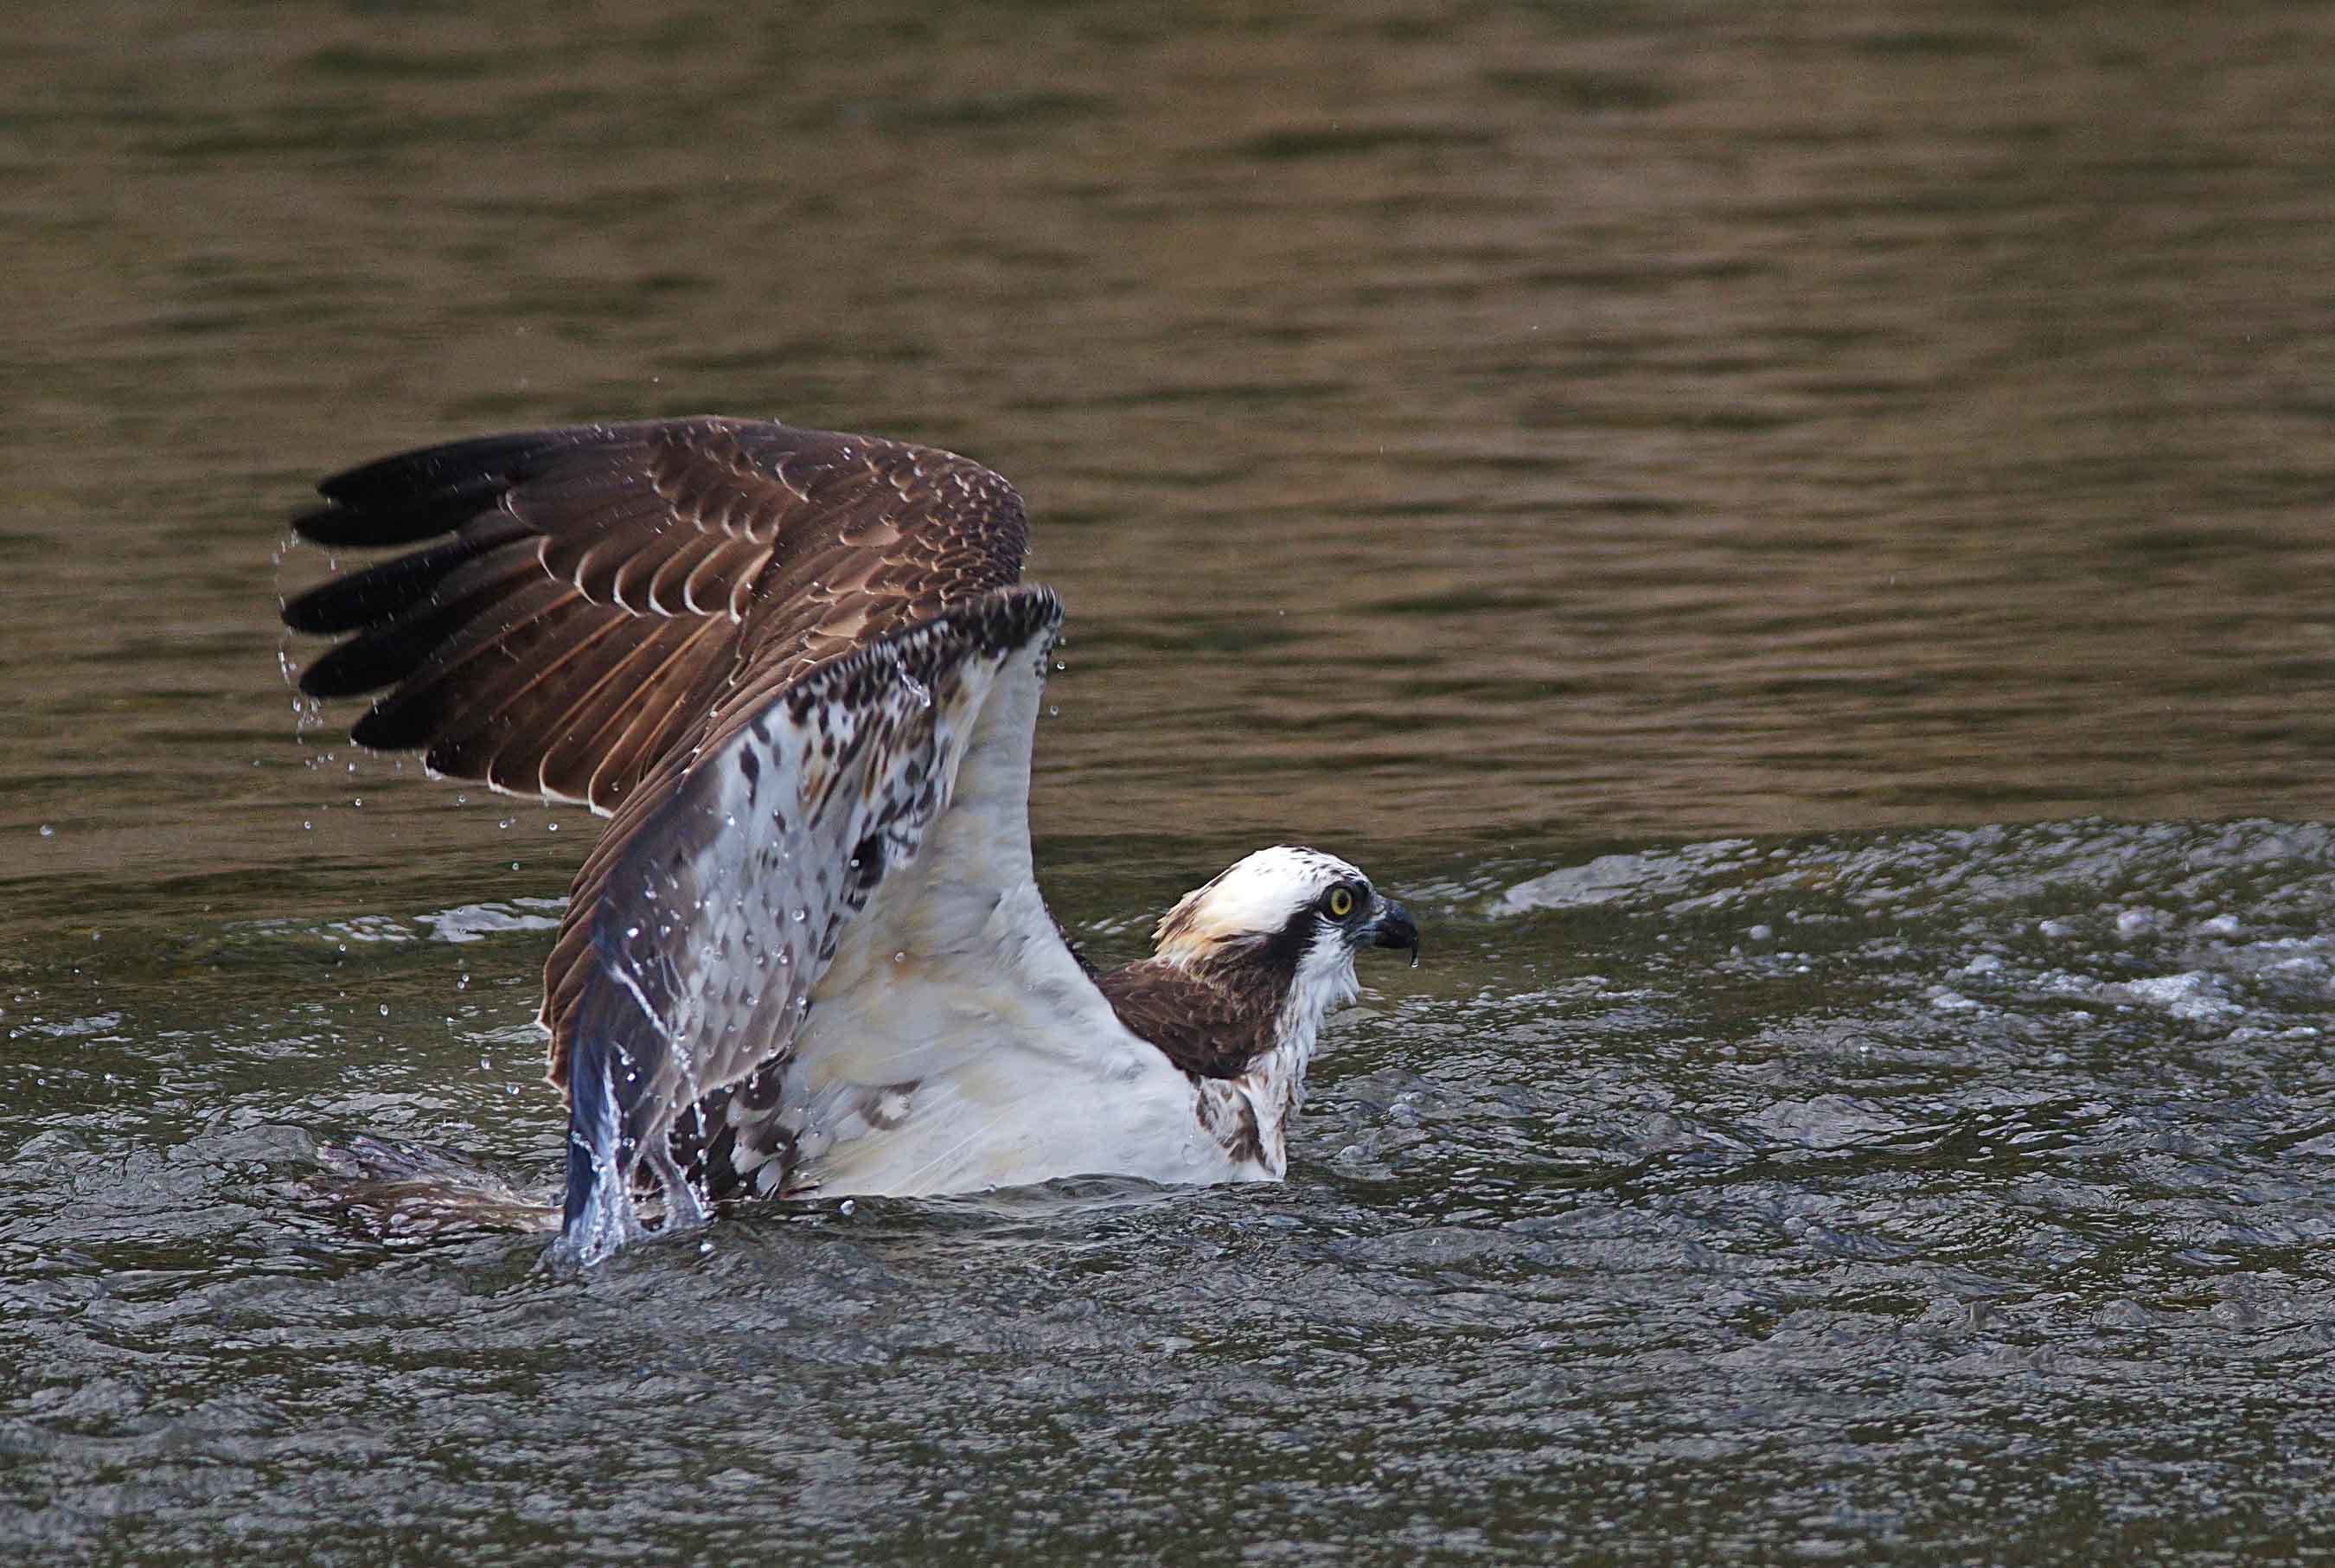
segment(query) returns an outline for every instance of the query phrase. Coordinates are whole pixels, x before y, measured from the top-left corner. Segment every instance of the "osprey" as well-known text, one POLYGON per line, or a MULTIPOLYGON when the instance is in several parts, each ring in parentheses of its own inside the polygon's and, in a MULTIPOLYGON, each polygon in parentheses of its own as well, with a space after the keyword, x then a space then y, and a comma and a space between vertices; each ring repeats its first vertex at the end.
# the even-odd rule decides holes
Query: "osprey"
POLYGON ((1411 917, 1335 856, 1285 846, 1256 851, 1181 900, 1157 925, 1155 955, 1107 974, 1086 966, 1042 902, 1033 878, 1027 808, 1033 723, 1063 615, 1051 590, 1017 582, 1028 529, 1015 490, 966 458, 885 440, 712 417, 489 436, 386 458, 327 479, 296 531, 324 547, 421 547, 309 590, 282 607, 293 629, 345 638, 306 666, 299 689, 320 699, 381 692, 350 732, 365 748, 421 750, 431 772, 583 805, 612 820, 581 866, 545 973, 550 1080, 567 1094, 571 1126, 560 1248, 588 1262, 637 1233, 635 1195, 660 1196, 668 1225, 702 1218, 707 1201, 732 1195, 933 1195, 1109 1172, 1178 1183, 1279 1179, 1322 1018, 1355 995, 1359 949, 1419 946, 1411 917))

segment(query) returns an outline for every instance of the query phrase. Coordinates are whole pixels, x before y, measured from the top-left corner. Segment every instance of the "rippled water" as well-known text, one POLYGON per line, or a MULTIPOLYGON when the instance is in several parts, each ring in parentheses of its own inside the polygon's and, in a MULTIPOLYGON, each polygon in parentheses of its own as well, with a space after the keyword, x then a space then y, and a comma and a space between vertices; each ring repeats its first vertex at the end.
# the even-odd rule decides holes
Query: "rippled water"
POLYGON ((0 558, 12 587, 0 647, 0 1544, 27 1562, 848 1559, 2262 1561, 2335 1554, 2323 1478, 2334 1445, 2334 861, 2329 781, 2335 211, 2329 18, 2281 7, 1491 7, 1285 17, 1236 7, 836 7, 799 17, 638 5, 509 14, 135 6, 25 20, 0 71, 11 331, 0 336, 0 558), (1333 1027, 1284 1186, 1187 1194, 1098 1180, 980 1200, 764 1208, 578 1277, 540 1268, 541 1238, 350 1199, 324 1146, 354 1134, 432 1142, 533 1198, 554 1178, 563 1131, 530 1021, 548 929, 593 823, 354 756, 292 712, 274 596, 327 564, 274 553, 310 479, 384 449, 496 425, 708 408, 944 440, 1020 483, 1072 636, 1041 739, 1036 814, 1048 893, 1100 958, 1129 956, 1162 905, 1246 847, 1286 835, 1349 852, 1422 915, 1428 963, 1371 967, 1372 998, 1333 1027))

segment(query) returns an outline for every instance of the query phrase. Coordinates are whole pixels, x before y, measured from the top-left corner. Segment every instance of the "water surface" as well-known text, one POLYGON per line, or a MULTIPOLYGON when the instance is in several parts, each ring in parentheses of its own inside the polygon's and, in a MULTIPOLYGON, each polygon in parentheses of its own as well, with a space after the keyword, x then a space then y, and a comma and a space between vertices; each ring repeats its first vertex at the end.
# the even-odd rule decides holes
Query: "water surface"
POLYGON ((1089 1559, 2223 1562, 2327 1556, 2335 1159, 2330 650, 2335 24, 2310 10, 1855 5, 1613 8, 839 7, 790 19, 693 5, 467 11, 133 5, 31 18, 0 69, 10 331, 0 337, 0 560, 14 587, 0 646, 0 1538, 35 1562, 1089 1559), (1040 740, 1035 817, 1049 895, 1099 957, 1131 956, 1161 906, 1245 848, 1286 837, 1346 852, 1421 913, 1429 963, 1372 967, 1369 1002, 1333 1027, 1284 1186, 1188 1194, 1099 1181, 987 1199, 765 1209, 577 1278, 539 1269, 540 1238, 348 1206, 320 1147, 355 1132, 436 1142, 528 1192, 548 1188, 562 1136, 529 1019, 550 924, 594 823, 355 754, 294 711, 275 602, 334 565, 281 545, 313 478, 385 450, 498 426, 710 409, 943 441, 1014 478, 1072 623, 1040 740))

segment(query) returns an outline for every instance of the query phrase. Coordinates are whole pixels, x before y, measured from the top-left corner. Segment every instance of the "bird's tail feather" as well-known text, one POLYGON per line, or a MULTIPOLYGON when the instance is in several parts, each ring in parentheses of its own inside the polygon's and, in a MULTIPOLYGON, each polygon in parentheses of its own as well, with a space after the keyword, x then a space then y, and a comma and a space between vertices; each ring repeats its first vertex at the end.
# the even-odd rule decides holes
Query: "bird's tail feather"
POLYGON ((391 1235, 410 1236, 468 1230, 542 1233, 558 1229, 560 1214, 548 1194, 529 1194, 473 1161, 432 1145, 359 1135, 317 1146, 317 1157, 333 1182, 334 1197, 391 1235))

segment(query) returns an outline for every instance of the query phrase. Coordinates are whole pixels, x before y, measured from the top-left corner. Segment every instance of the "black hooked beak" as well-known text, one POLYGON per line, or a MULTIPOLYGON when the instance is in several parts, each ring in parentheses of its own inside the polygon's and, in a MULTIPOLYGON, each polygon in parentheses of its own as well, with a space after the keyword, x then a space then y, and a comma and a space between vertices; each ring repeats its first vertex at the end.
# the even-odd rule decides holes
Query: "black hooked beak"
POLYGON ((1419 931, 1409 912, 1400 904, 1382 899, 1369 929, 1371 944, 1376 947, 1410 950, 1411 967, 1418 965, 1420 944, 1419 931))

